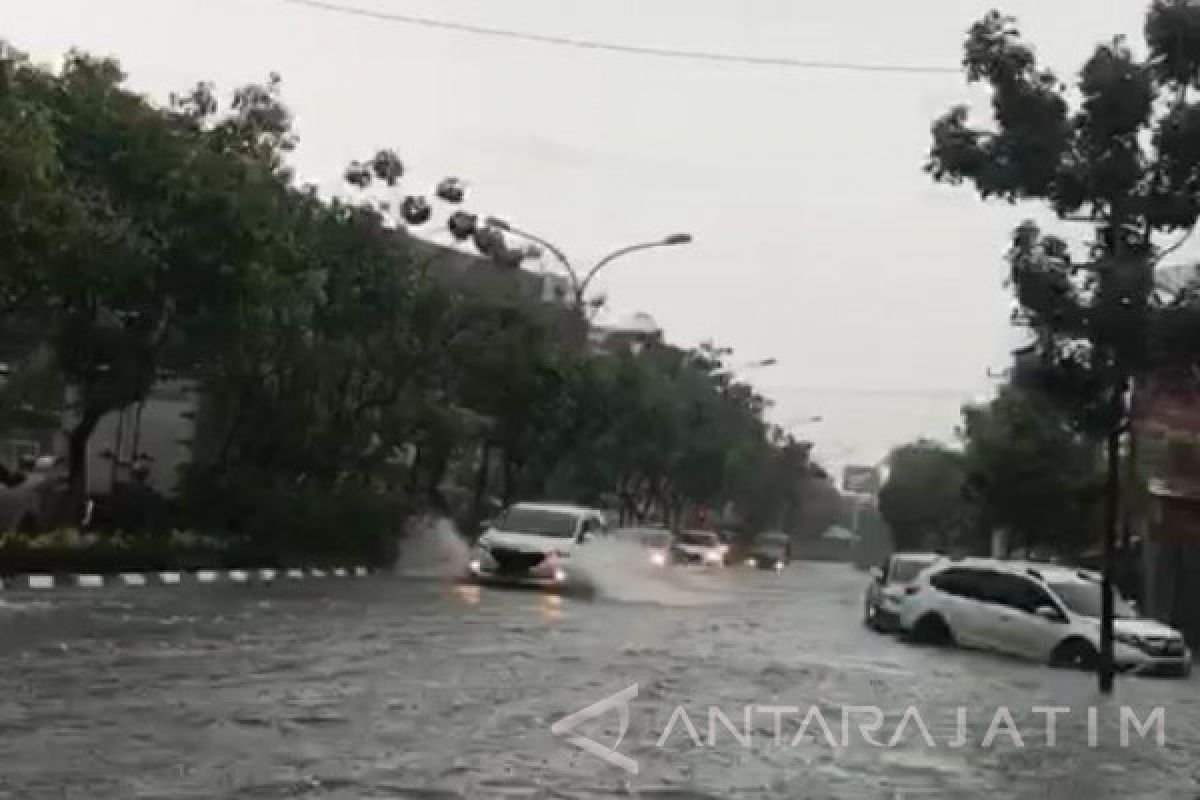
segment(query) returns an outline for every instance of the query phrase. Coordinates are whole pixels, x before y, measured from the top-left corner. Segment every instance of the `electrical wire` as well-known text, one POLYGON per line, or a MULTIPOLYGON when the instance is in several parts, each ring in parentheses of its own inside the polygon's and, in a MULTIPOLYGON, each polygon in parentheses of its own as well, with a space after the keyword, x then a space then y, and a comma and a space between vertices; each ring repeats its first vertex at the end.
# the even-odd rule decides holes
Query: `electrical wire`
POLYGON ((708 51, 634 45, 577 38, 484 26, 425 17, 346 6, 322 0, 280 0, 289 4, 344 15, 476 35, 510 39, 547 45, 597 51, 671 59, 759 66, 853 72, 935 75, 961 74, 961 69, 950 66, 882 64, 801 59, 786 57, 740 55, 708 51))

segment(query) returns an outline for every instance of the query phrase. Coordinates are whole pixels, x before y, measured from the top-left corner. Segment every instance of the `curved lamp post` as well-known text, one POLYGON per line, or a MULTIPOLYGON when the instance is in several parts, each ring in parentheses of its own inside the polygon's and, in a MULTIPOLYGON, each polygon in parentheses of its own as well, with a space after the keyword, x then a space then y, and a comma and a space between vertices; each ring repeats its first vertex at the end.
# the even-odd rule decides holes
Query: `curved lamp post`
POLYGON ((495 217, 488 217, 485 221, 486 226, 516 235, 535 243, 551 253, 567 272, 571 281, 574 303, 577 308, 583 308, 585 294, 592 281, 603 268, 614 261, 633 252, 655 248, 684 245, 693 242, 693 237, 687 233, 672 234, 660 240, 631 245, 620 248, 603 257, 581 277, 562 250, 539 236, 517 228, 506 221, 495 217))

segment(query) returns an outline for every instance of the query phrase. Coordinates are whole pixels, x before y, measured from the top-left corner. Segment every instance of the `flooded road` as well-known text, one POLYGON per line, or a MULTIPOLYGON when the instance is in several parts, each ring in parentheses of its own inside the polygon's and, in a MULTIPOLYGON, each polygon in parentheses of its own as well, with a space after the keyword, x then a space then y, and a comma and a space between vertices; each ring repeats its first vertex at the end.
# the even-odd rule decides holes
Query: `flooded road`
MULTIPOLYGON (((0 595, 0 798, 314 798, 637 797, 670 798, 904 798, 913 797, 1196 798, 1200 793, 1200 694, 1197 682, 1123 678, 1113 699, 1099 699, 1091 676, 1051 670, 984 654, 913 647, 867 631, 860 622, 863 575, 843 566, 799 562, 780 575, 738 569, 688 576, 659 590, 643 579, 624 588, 610 577, 585 598, 453 585, 434 579, 390 576, 263 585, 126 589, 0 595), (640 765, 636 776, 609 765, 550 732, 553 721, 633 684, 639 686, 630 728, 619 750, 640 765), (852 734, 846 747, 831 747, 820 733, 792 745, 802 717, 814 704, 840 736, 840 707, 879 706, 887 715, 881 738, 888 739, 908 706, 916 707, 936 744, 930 748, 915 731, 892 748, 875 748, 852 734), (793 706, 778 746, 771 715, 754 714, 749 748, 720 725, 709 747, 709 706, 718 706, 739 728, 745 706, 793 706), (1165 741, 1118 742, 1118 706, 1125 704, 1143 720, 1156 705, 1165 707, 1165 741), (1024 747, 1001 735, 987 749, 980 745, 997 706, 1009 706, 1024 747), (1046 742, 1044 717, 1030 712, 1034 706, 1072 707, 1059 721, 1055 747, 1046 742), (698 747, 680 725, 658 746, 669 716, 683 705, 704 746, 698 747), (968 708, 966 747, 950 748, 958 707, 968 708), (1083 708, 1098 707, 1097 744, 1088 746, 1083 708)), ((579 730, 607 746, 617 737, 617 716, 611 712, 579 730)))

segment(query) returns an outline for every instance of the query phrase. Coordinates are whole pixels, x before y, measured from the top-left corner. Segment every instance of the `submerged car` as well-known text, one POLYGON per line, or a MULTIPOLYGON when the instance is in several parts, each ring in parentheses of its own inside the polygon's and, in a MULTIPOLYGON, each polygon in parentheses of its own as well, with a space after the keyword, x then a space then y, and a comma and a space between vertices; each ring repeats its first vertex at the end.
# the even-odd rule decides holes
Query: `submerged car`
POLYGON ((519 503, 512 506, 498 516, 479 539, 469 567, 471 574, 480 581, 547 587, 561 586, 567 582, 567 562, 574 551, 593 537, 605 533, 607 529, 603 512, 585 507, 555 504, 519 503))
POLYGON ((903 552, 893 554, 883 561, 882 566, 871 569, 872 579, 866 590, 864 601, 864 624, 877 631, 894 631, 899 628, 906 587, 914 581, 920 573, 942 559, 941 555, 934 553, 916 553, 903 552))
POLYGON ((781 570, 789 563, 791 554, 791 541, 789 536, 782 532, 763 532, 754 537, 747 552, 745 562, 746 566, 754 566, 760 569, 770 569, 781 570))
POLYGON ((705 566, 710 567, 722 566, 728 547, 724 544, 716 533, 709 531, 682 531, 674 537, 671 547, 671 561, 676 564, 705 566))
MULTIPOLYGON (((999 651, 1059 666, 1095 670, 1100 653, 1100 617, 1104 596, 1100 576, 1094 572, 1062 566, 1008 562, 988 559, 972 559, 959 562, 947 561, 928 569, 907 587, 900 625, 917 639, 999 651)), ((1188 676, 1193 658, 1181 634, 1167 625, 1139 616, 1134 607, 1113 591, 1115 667, 1124 672, 1188 676)))

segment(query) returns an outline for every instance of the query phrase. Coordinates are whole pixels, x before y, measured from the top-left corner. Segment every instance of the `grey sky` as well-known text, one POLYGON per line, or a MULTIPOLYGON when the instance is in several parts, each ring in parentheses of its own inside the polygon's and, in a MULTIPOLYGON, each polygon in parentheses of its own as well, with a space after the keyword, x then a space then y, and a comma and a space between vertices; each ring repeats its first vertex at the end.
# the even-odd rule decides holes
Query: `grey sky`
MULTIPOLYGON (((407 187, 424 191, 445 174, 469 180, 473 210, 497 214, 548 237, 583 263, 623 244, 687 230, 697 238, 690 248, 650 251, 613 268, 601 282, 615 313, 646 310, 682 345, 709 339, 734 348, 741 360, 776 357, 780 365, 752 376, 776 403, 779 422, 820 414, 825 421, 800 429, 832 463, 880 459, 890 446, 920 435, 949 438, 961 402, 991 390, 985 369, 1004 367, 1013 341, 1001 259, 1011 227, 1034 210, 982 204, 966 190, 933 186, 921 171, 931 119, 954 103, 973 97, 958 75, 861 74, 674 61, 546 46, 346 17, 267 0, 0 0, 7 39, 40 61, 53 62, 71 45, 120 58, 134 87, 158 98, 204 78, 223 90, 279 71, 302 138, 295 163, 302 179, 333 188, 346 162, 384 145, 396 148, 410 169, 407 187)), ((937 0, 824 3, 778 0, 338 0, 346 5, 590 39, 752 55, 902 64, 958 64, 964 29, 996 2, 937 0)), ((1138 41, 1146 3, 1136 0, 1012 0, 999 7, 1018 16, 1045 62, 1065 72, 1073 71, 1095 43, 1121 31, 1138 41)))

